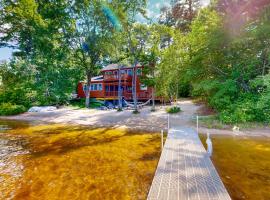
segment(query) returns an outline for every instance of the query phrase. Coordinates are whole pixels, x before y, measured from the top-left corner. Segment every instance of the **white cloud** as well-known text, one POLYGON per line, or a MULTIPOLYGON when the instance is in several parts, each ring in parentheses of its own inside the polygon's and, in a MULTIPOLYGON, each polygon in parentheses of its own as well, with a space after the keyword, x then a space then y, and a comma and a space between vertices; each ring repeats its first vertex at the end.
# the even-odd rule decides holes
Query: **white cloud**
POLYGON ((210 0, 201 0, 202 5, 205 6, 209 5, 210 4, 210 0))

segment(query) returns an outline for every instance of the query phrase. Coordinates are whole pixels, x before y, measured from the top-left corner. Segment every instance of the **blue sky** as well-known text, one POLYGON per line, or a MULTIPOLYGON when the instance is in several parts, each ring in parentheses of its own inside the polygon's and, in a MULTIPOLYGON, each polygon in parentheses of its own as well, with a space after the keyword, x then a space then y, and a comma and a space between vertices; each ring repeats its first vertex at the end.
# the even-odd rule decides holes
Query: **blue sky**
MULTIPOLYGON (((159 14, 160 8, 165 5, 169 5, 170 1, 171 0, 150 0, 148 1, 148 5, 147 12, 149 17, 154 19, 158 18, 159 14)), ((8 48, 0 48, 0 60, 6 60, 10 58, 11 58, 12 50, 8 48)), ((208 4, 210 0, 201 0, 204 5, 206 5, 208 4)))

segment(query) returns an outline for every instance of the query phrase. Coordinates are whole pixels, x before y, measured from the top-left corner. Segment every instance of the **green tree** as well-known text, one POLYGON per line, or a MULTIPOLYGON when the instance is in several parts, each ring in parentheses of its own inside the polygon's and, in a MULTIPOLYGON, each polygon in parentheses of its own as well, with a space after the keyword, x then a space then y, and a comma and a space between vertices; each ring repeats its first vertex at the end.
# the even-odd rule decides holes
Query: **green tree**
POLYGON ((62 0, 60 0, 53 2, 41 1, 23 0, 15 3, 9 0, 4 0, 1 9, 0 26, 3 33, 0 37, 2 47, 3 46, 11 46, 17 50, 14 53, 14 62, 16 62, 18 58, 22 59, 30 65, 35 66, 36 74, 35 85, 34 89, 37 93, 37 101, 41 104, 56 104, 65 102, 68 98, 74 87, 74 83, 79 79, 76 75, 71 76, 74 71, 74 66, 72 62, 70 62, 70 51, 68 39, 68 33, 73 29, 74 23, 68 11, 70 10, 70 2, 62 0))
POLYGON ((152 109, 154 112, 155 108, 155 103, 156 89, 158 81, 157 78, 159 71, 158 64, 160 63, 163 50, 165 50, 167 46, 164 43, 164 38, 171 38, 172 34, 172 29, 164 25, 152 24, 153 25, 146 26, 143 32, 144 34, 144 47, 139 57, 139 61, 144 67, 143 72, 144 76, 141 77, 141 81, 147 86, 152 88, 152 109))
POLYGON ((136 87, 137 75, 136 68, 138 64, 138 57, 142 51, 144 47, 144 39, 141 35, 143 26, 142 26, 137 23, 136 22, 136 18, 135 18, 137 14, 145 15, 146 0, 133 0, 131 1, 127 1, 124 5, 124 10, 126 10, 126 20, 123 21, 123 30, 124 38, 126 38, 125 42, 127 45, 127 54, 129 59, 129 63, 133 65, 133 71, 132 88, 134 107, 135 111, 133 112, 137 113, 138 111, 137 100, 137 92, 136 94, 137 88, 136 87))

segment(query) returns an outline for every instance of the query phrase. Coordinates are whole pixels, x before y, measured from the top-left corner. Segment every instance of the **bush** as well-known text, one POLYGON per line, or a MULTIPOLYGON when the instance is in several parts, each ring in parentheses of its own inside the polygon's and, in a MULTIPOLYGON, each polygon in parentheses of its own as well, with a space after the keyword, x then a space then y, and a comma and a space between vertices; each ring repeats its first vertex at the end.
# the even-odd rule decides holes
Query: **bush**
POLYGON ((10 88, 0 89, 0 104, 8 102, 14 105, 22 105, 26 107, 31 107, 32 103, 32 99, 35 98, 35 93, 34 95, 30 89, 17 88, 11 87, 10 88))
POLYGON ((191 85, 189 83, 185 82, 180 82, 180 84, 178 86, 178 91, 177 91, 179 96, 182 97, 190 97, 191 85))
POLYGON ((260 122, 269 122, 269 111, 268 111, 270 106, 267 107, 267 104, 263 101, 260 100, 263 99, 256 95, 252 94, 242 94, 239 99, 233 103, 226 109, 220 112, 219 119, 224 123, 234 124, 235 123, 240 123, 255 122, 253 121, 260 122))
POLYGON ((138 114, 141 113, 137 110, 135 110, 131 113, 136 114, 138 114))
POLYGON ((181 111, 181 108, 177 106, 172 106, 174 107, 170 107, 166 109, 167 113, 168 113, 172 114, 177 113, 181 111))
MULTIPOLYGON (((83 99, 78 99, 70 101, 70 105, 81 108, 86 108, 85 103, 85 98, 81 98, 83 99)), ((92 98, 91 100, 90 98, 90 108, 98 108, 102 106, 104 106, 104 102, 102 101, 97 100, 92 98)))
POLYGON ((25 112, 26 110, 26 108, 24 106, 20 105, 16 105, 9 103, 3 103, 1 104, 0 105, 0 115, 13 115, 25 112))

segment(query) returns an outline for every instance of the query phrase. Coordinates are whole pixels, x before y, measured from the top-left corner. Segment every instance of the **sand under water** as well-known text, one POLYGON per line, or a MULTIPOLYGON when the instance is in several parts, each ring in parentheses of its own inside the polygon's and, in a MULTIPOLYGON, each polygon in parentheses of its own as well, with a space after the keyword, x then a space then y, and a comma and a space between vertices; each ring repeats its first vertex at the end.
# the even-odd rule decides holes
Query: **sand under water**
MULTIPOLYGON (((211 138, 213 146, 213 151, 212 160, 228 191, 233 200, 270 200, 270 137, 251 137, 241 136, 219 135, 211 135, 211 138)), ((206 135, 200 135, 202 141, 205 146, 206 135)))
POLYGON ((2 129, 0 132, 0 199, 21 199, 25 200, 40 199, 77 199, 106 200, 106 199, 129 200, 145 199, 153 178, 160 154, 160 134, 156 133, 138 132, 129 132, 124 129, 113 129, 107 128, 91 129, 88 127, 82 126, 55 124, 46 125, 38 124, 28 124, 20 122, 13 122, 1 121, 0 126, 2 129))

